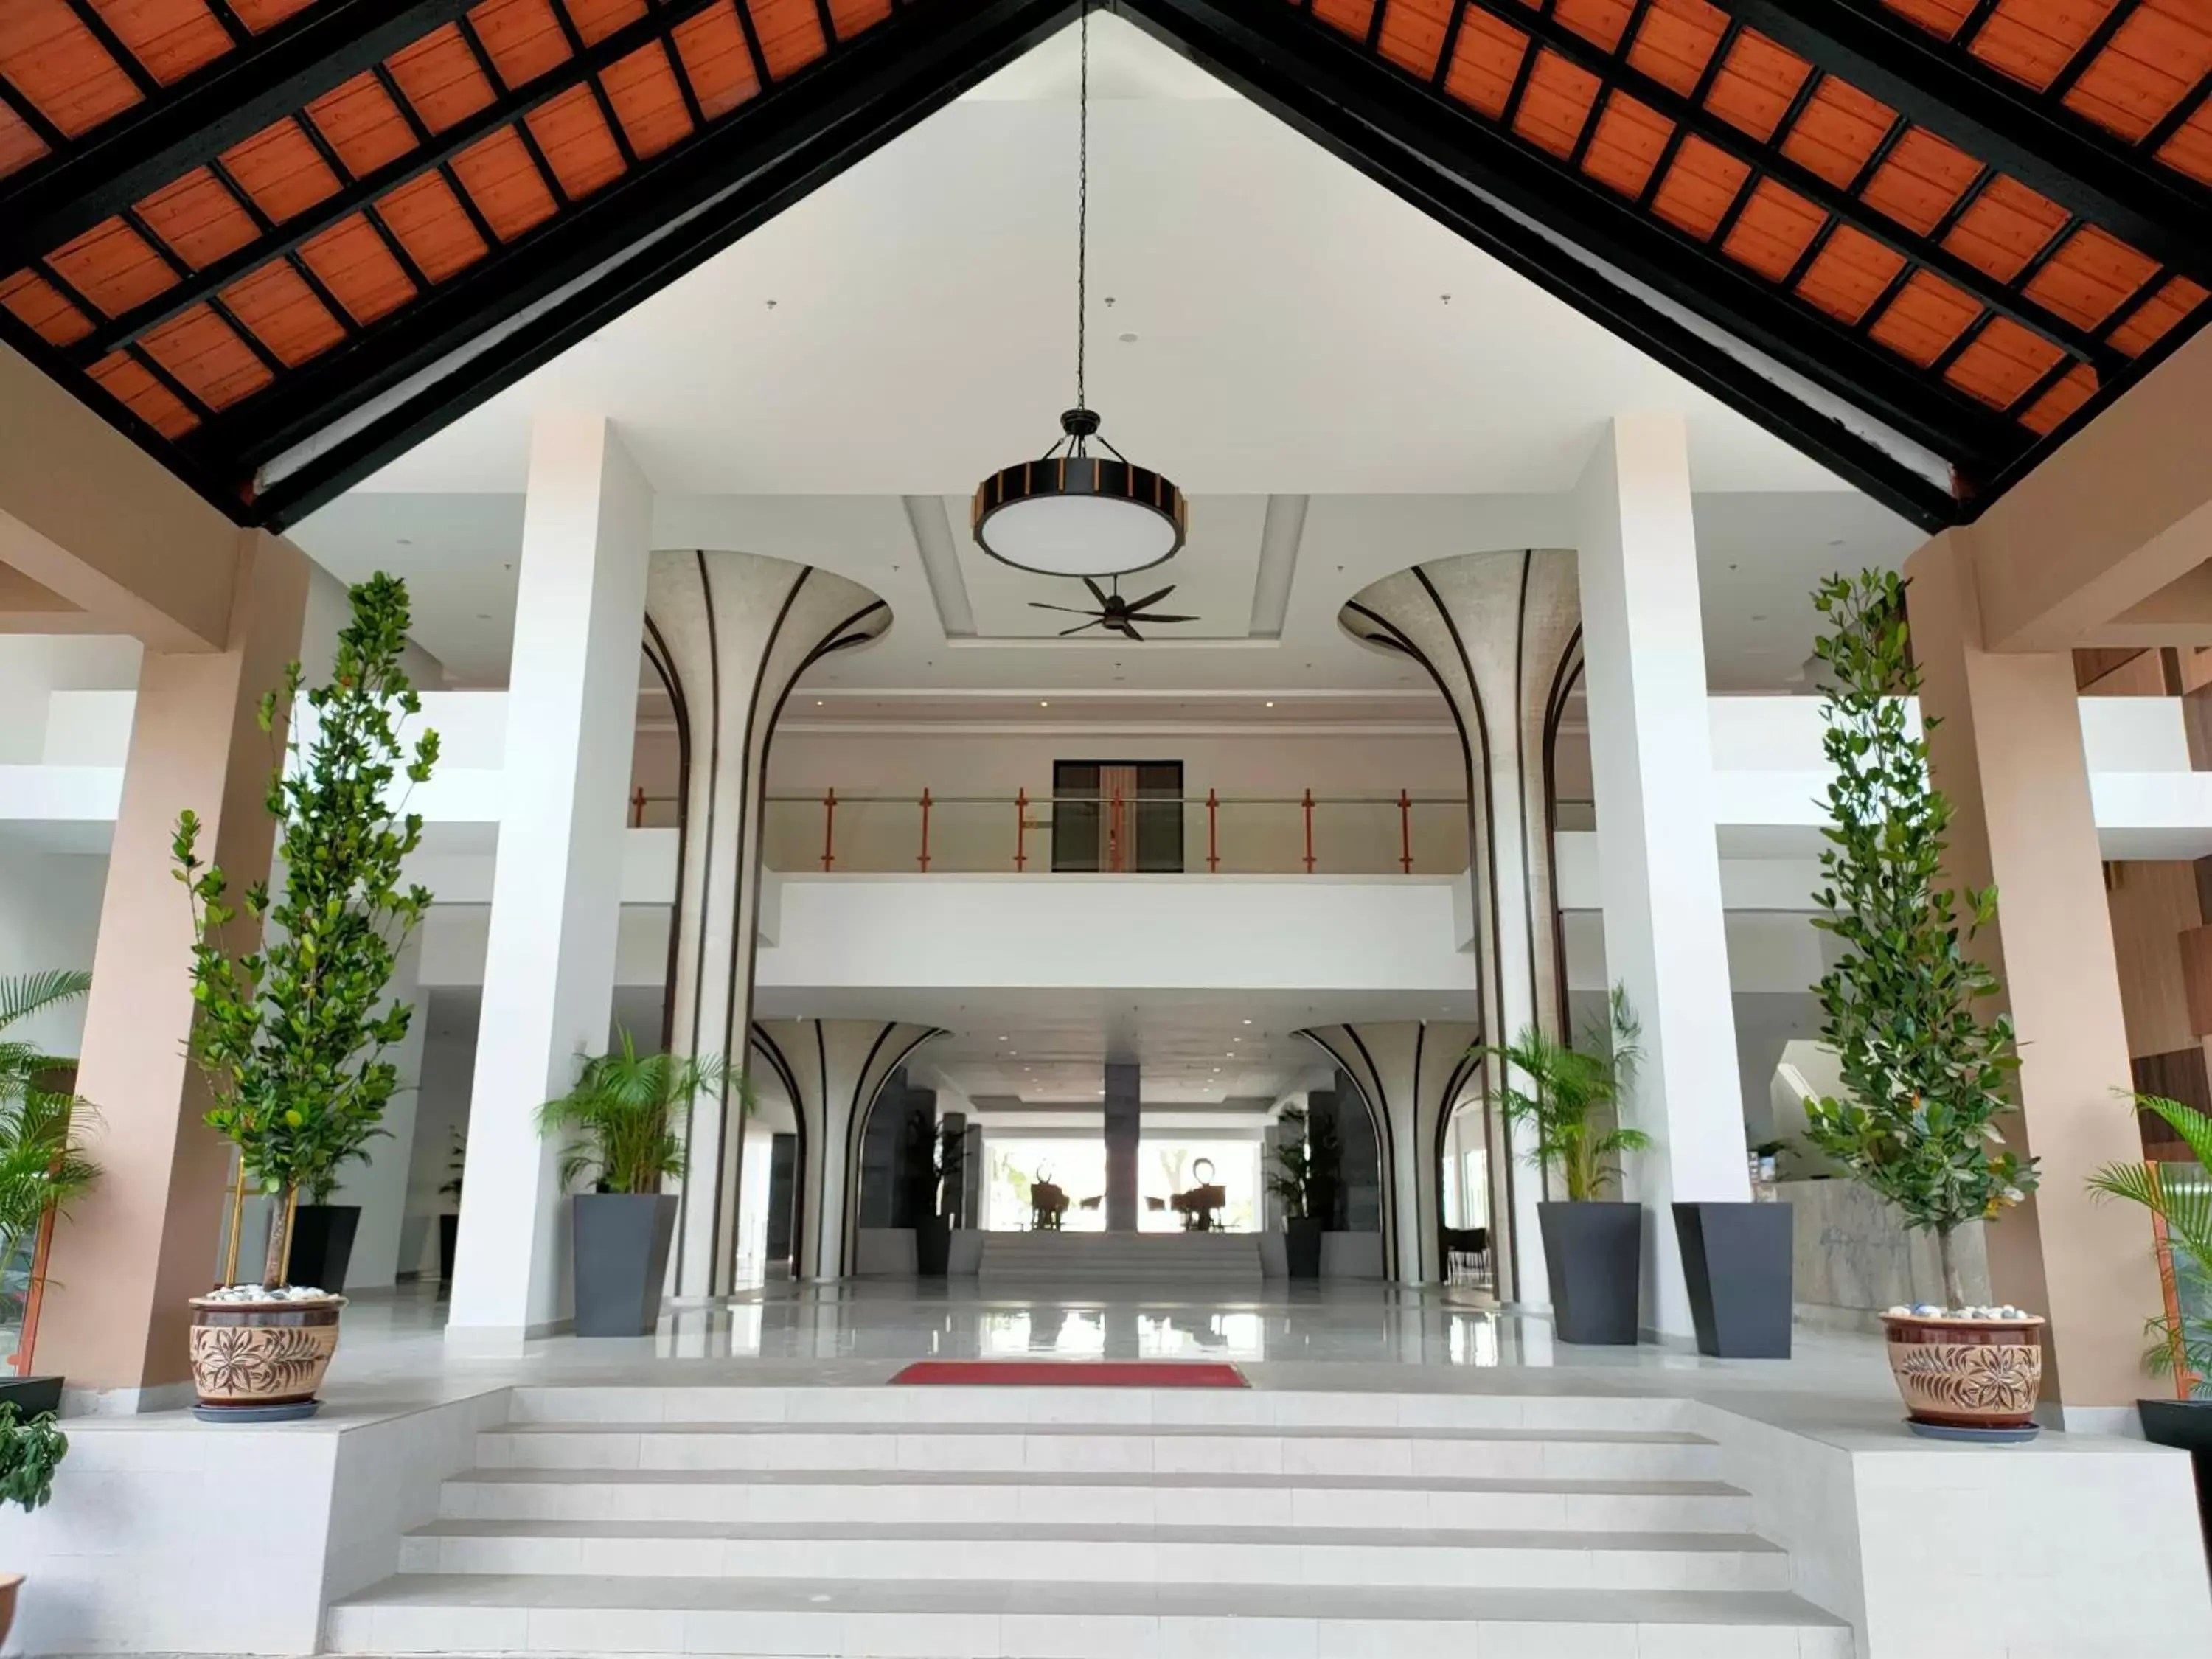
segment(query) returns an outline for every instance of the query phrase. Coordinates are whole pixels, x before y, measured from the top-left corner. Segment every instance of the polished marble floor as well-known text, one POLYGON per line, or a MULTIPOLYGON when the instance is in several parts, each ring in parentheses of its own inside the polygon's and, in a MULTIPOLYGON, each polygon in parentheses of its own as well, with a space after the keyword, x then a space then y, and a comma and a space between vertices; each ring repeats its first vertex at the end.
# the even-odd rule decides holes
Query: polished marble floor
POLYGON ((634 1339, 496 1340, 445 1329, 445 1306, 429 1285, 357 1296, 324 1395, 331 1410, 377 1409, 507 1383, 873 1384, 919 1358, 1211 1358, 1238 1364, 1255 1388, 1692 1396, 1722 1401, 1771 1421, 1895 1425, 1898 1410, 1881 1341, 1863 1335, 1801 1328, 1790 1361, 1714 1361, 1676 1345, 1597 1349, 1555 1342, 1549 1322, 1440 1288, 1407 1289, 1376 1284, 1269 1285, 1257 1292, 1085 1285, 1080 1292, 1013 1291, 958 1280, 776 1284, 718 1304, 672 1306, 653 1335, 634 1339))

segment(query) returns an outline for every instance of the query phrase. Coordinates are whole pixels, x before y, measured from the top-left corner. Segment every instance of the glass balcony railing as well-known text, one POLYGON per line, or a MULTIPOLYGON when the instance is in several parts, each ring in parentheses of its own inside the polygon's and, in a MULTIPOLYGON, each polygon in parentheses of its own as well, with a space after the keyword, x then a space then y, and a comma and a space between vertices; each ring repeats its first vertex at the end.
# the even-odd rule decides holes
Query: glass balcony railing
MULTIPOLYGON (((1470 828, 1465 797, 1411 794, 1238 796, 1031 799, 1024 791, 1011 795, 939 794, 927 789, 914 794, 826 791, 819 795, 772 793, 766 802, 763 854, 769 867, 787 872, 1451 875, 1468 868, 1470 828)), ((676 802, 638 792, 631 797, 630 823, 641 828, 673 825, 676 802)))

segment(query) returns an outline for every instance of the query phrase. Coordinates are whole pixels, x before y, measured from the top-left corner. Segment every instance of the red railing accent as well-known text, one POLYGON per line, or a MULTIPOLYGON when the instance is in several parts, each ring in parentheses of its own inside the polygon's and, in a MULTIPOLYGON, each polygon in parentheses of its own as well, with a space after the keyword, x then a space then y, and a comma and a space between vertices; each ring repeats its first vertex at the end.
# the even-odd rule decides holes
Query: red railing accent
POLYGON ((1015 863, 1018 873, 1025 867, 1026 857, 1025 848, 1027 802, 1025 787, 1018 787, 1016 799, 1018 827, 1015 863))
POLYGON ((921 835, 919 863, 921 871, 926 873, 930 865, 929 836, 932 800, 929 790, 926 786, 920 799, 921 835))
POLYGON ((1401 823, 1401 862, 1403 873, 1410 874, 1413 862, 1410 847, 1410 799, 1407 792, 1402 788, 1398 800, 1401 823))
POLYGON ((824 839, 822 862, 825 873, 834 868, 834 820, 836 800, 834 786, 825 791, 824 802, 824 839))
POLYGON ((631 827, 641 827, 647 799, 647 793, 641 784, 633 790, 630 799, 631 815, 630 821, 631 827))
POLYGON ((1218 804, 1215 790, 1210 787, 1206 801, 1208 839, 1207 861, 1210 873, 1217 872, 1219 861, 1218 853, 1218 804))
POLYGON ((1316 862, 1313 848, 1313 820, 1314 801, 1310 787, 1304 791, 1303 809, 1304 825, 1304 862, 1307 873, 1313 873, 1316 862))
POLYGON ((1108 869, 1112 872, 1121 872, 1123 869, 1122 835, 1123 817, 1123 798, 1117 788, 1111 798, 1108 869))

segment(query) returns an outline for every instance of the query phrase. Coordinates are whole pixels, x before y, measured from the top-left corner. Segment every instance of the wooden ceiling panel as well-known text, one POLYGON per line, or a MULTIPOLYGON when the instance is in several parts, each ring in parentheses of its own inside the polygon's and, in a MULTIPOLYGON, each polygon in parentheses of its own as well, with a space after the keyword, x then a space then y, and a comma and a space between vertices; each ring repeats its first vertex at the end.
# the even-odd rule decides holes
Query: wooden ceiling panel
POLYGON ((297 366, 343 340, 345 330, 291 265, 279 261, 263 267, 223 291, 222 300, 234 318, 289 366, 297 366))
POLYGON ((256 234, 256 223, 237 197, 207 168, 199 168, 137 204, 137 213, 146 226, 191 266, 202 268, 250 243, 256 234))
POLYGON ((1312 0, 1310 9, 1315 18, 1328 26, 1363 40, 1366 37, 1370 25, 1376 0, 1312 0))
POLYGON ((2208 289, 2187 278, 2177 276, 2169 278, 2112 329, 2109 337, 2114 346, 2130 356, 2140 355, 2195 312, 2208 298, 2208 289))
POLYGON ((892 0, 830 0, 832 21, 836 36, 841 40, 848 40, 889 16, 892 9, 892 0))
POLYGON ((1884 0, 1891 8, 1905 15, 1923 27, 1948 40, 1954 36, 1975 9, 1975 0, 1884 0))
POLYGON ((2109 318, 2128 298, 2142 289, 2158 270, 2156 264, 2096 227, 2085 225, 2071 234, 2025 286, 2025 292, 2041 304, 2083 327, 2092 329, 2109 318))
POLYGON ((2212 6, 2201 0, 2142 0, 2102 52, 2085 69, 2065 96, 2067 106, 2132 140, 2141 140, 2169 110, 2212 70, 2212 6))
POLYGON ((555 0, 564 10, 586 45, 595 44, 643 16, 646 11, 646 0, 555 0))
POLYGON ((231 47, 230 37, 205 3, 198 0, 91 0, 94 11, 118 40, 156 80, 167 85, 224 55, 231 47))
POLYGON ((813 0, 744 0, 754 23, 771 80, 781 80, 821 58, 828 48, 813 0))
POLYGON ((1702 0, 1656 0, 1632 46, 1628 64, 1686 97, 1693 92, 1727 29, 1726 15, 1702 0))
POLYGON ((1757 33, 1747 32, 1737 39, 1705 100, 1706 106, 1739 129, 1763 141, 1771 138, 1787 114, 1813 67, 1803 59, 1757 33))
POLYGON ((431 132, 441 132, 489 106, 494 100, 494 90, 458 28, 449 25, 395 54, 384 65, 415 114, 431 132))
POLYGON ((224 153, 221 160, 267 217, 282 223, 337 191, 340 181, 296 120, 288 119, 267 128, 224 153))
POLYGON ((1919 270, 1872 322, 1869 331, 1873 337, 1924 368, 1936 362, 1980 313, 1981 307, 1951 283, 1919 270))
POLYGON ((432 283, 441 282, 482 258, 489 250, 446 179, 435 172, 420 176, 379 199, 376 211, 432 283))
POLYGON ((397 104, 374 75, 364 72, 308 105, 307 116, 349 172, 356 179, 395 161, 416 147, 415 136, 397 104))
MULTIPOLYGON (((1635 10, 1628 0, 1556 0, 1553 13, 1563 25, 1609 52, 1617 50, 1635 10)), ((1533 6, 1536 0, 1520 0, 1522 4, 1533 6)))
POLYGON ((1564 159, 1572 153, 1595 104, 1601 83, 1597 76, 1547 50, 1540 50, 1531 70, 1514 123, 1514 131, 1564 159))
POLYGON ((1444 88, 1448 94, 1495 118, 1502 115, 1529 45, 1528 36, 1486 13, 1469 10, 1465 17, 1444 88))
POLYGON ((37 132, 10 109, 0 105, 0 179, 51 153, 48 147, 37 132))
POLYGON ((1896 112, 1886 105, 1833 76, 1825 77, 1780 145, 1784 155, 1840 188, 1849 188, 1860 175, 1896 121, 1896 112))
POLYGON ((1931 232, 1983 170, 1975 159, 1924 128, 1914 127, 1899 141, 1861 193, 1863 200, 1885 216, 1923 235, 1931 232))
POLYGON ((625 167, 620 150, 601 113, 597 101, 585 88, 577 87, 560 94, 532 112, 526 124, 557 176, 565 193, 573 200, 582 199, 622 174, 625 167))
POLYGON ((456 179, 501 240, 510 240, 554 216, 559 207, 523 143, 512 129, 502 128, 458 155, 451 164, 456 179))
POLYGON ((657 40, 641 47, 612 66, 600 78, 634 150, 641 156, 651 156, 690 134, 693 128, 664 43, 657 40))
POLYGON ((1796 266, 1826 222, 1826 215, 1810 202, 1770 179, 1760 179, 1723 246, 1730 258, 1748 265, 1771 282, 1781 283, 1796 266))
POLYGON ((471 9, 469 21, 507 86, 522 87, 568 59, 571 56, 565 35, 552 9, 552 0, 488 0, 471 9))
POLYGON ((119 218, 109 220, 52 253, 46 262, 51 270, 104 314, 112 317, 155 297, 174 283, 176 278, 156 249, 119 218))
POLYGON ((367 325, 394 311, 414 297, 418 291, 387 246, 364 216, 354 216, 307 241, 300 248, 301 258, 339 301, 356 325, 367 325))
POLYGON ((140 343, 147 357, 155 362, 207 408, 219 410, 266 386, 274 376, 244 339, 208 305, 194 307, 148 331, 140 343))
POLYGON ((1652 210, 1659 217, 1700 239, 1711 235, 1744 187, 1750 171, 1747 165, 1700 137, 1685 138, 1652 201, 1652 210))
POLYGON ((1903 257, 1854 228, 1844 227, 1830 236, 1800 281, 1796 291, 1809 302, 1846 324, 1857 325, 1905 268, 1903 257))
POLYGON ((74 306, 53 285, 34 273, 25 270, 0 281, 0 303, 43 338, 58 346, 72 343, 91 331, 93 322, 74 306))
POLYGON ((138 358, 119 352, 104 358, 87 371, 90 379, 138 419, 143 420, 165 438, 177 440, 198 426, 198 417, 138 358))
POLYGON ((2046 88, 2098 29, 2119 0, 2002 0, 1978 31, 1969 48, 1977 58, 2007 75, 2038 89, 2046 88))
POLYGON ((2039 434, 2050 435, 2081 410, 2100 389, 2095 374, 2085 366, 2077 366, 2020 415, 2021 423, 2039 434))
POLYGON ((315 3, 318 0, 228 0, 229 9, 248 30, 257 33, 264 32, 315 3))
POLYGON ((1998 410, 2009 408, 2064 359, 2059 349, 2008 319, 1992 317, 1955 357, 1946 372, 1946 380, 1998 410))
POLYGON ((2008 177, 1998 176, 1987 182, 1943 239, 1943 246, 2003 282, 2011 283, 2068 223, 2068 216, 2057 204, 2008 177))
POLYGON ((1641 196, 1661 158, 1674 126, 1657 112, 1627 94, 1615 94, 1607 100, 1585 155, 1583 170, 1624 196, 1632 198, 1641 196))
POLYGON ((680 60, 705 115, 712 120, 758 93, 759 83, 732 0, 726 0, 682 22, 672 32, 680 60))
POLYGON ((2212 101, 2199 108, 2157 152, 2159 161, 2199 182, 2212 185, 2212 101))
POLYGON ((142 95, 124 67, 106 51, 63 0, 8 0, 0 8, 0 74, 62 132, 76 137, 138 103, 142 95))
POLYGON ((1454 0, 1389 0, 1378 48, 1387 59, 1425 80, 1432 76, 1439 63, 1454 7, 1454 0))

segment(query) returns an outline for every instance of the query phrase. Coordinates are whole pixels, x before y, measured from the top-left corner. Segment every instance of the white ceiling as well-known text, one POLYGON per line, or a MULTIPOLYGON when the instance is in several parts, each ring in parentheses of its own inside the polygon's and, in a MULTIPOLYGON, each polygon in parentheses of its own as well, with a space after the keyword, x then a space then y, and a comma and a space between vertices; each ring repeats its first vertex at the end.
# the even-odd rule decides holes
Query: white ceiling
MULTIPOLYGON (((1842 489, 1830 474, 1406 204, 1120 20, 1093 18, 1090 295, 1091 399, 1116 445, 1197 495, 1562 489, 1574 482, 1601 421, 1620 410, 1672 407, 1687 412, 1700 489, 1842 489)), ((385 470, 368 489, 512 491, 522 487, 531 412, 556 404, 611 415, 656 488, 670 493, 939 493, 965 500, 979 477, 1047 447, 1073 393, 1076 136, 1073 26, 987 87, 942 112, 385 470)))

